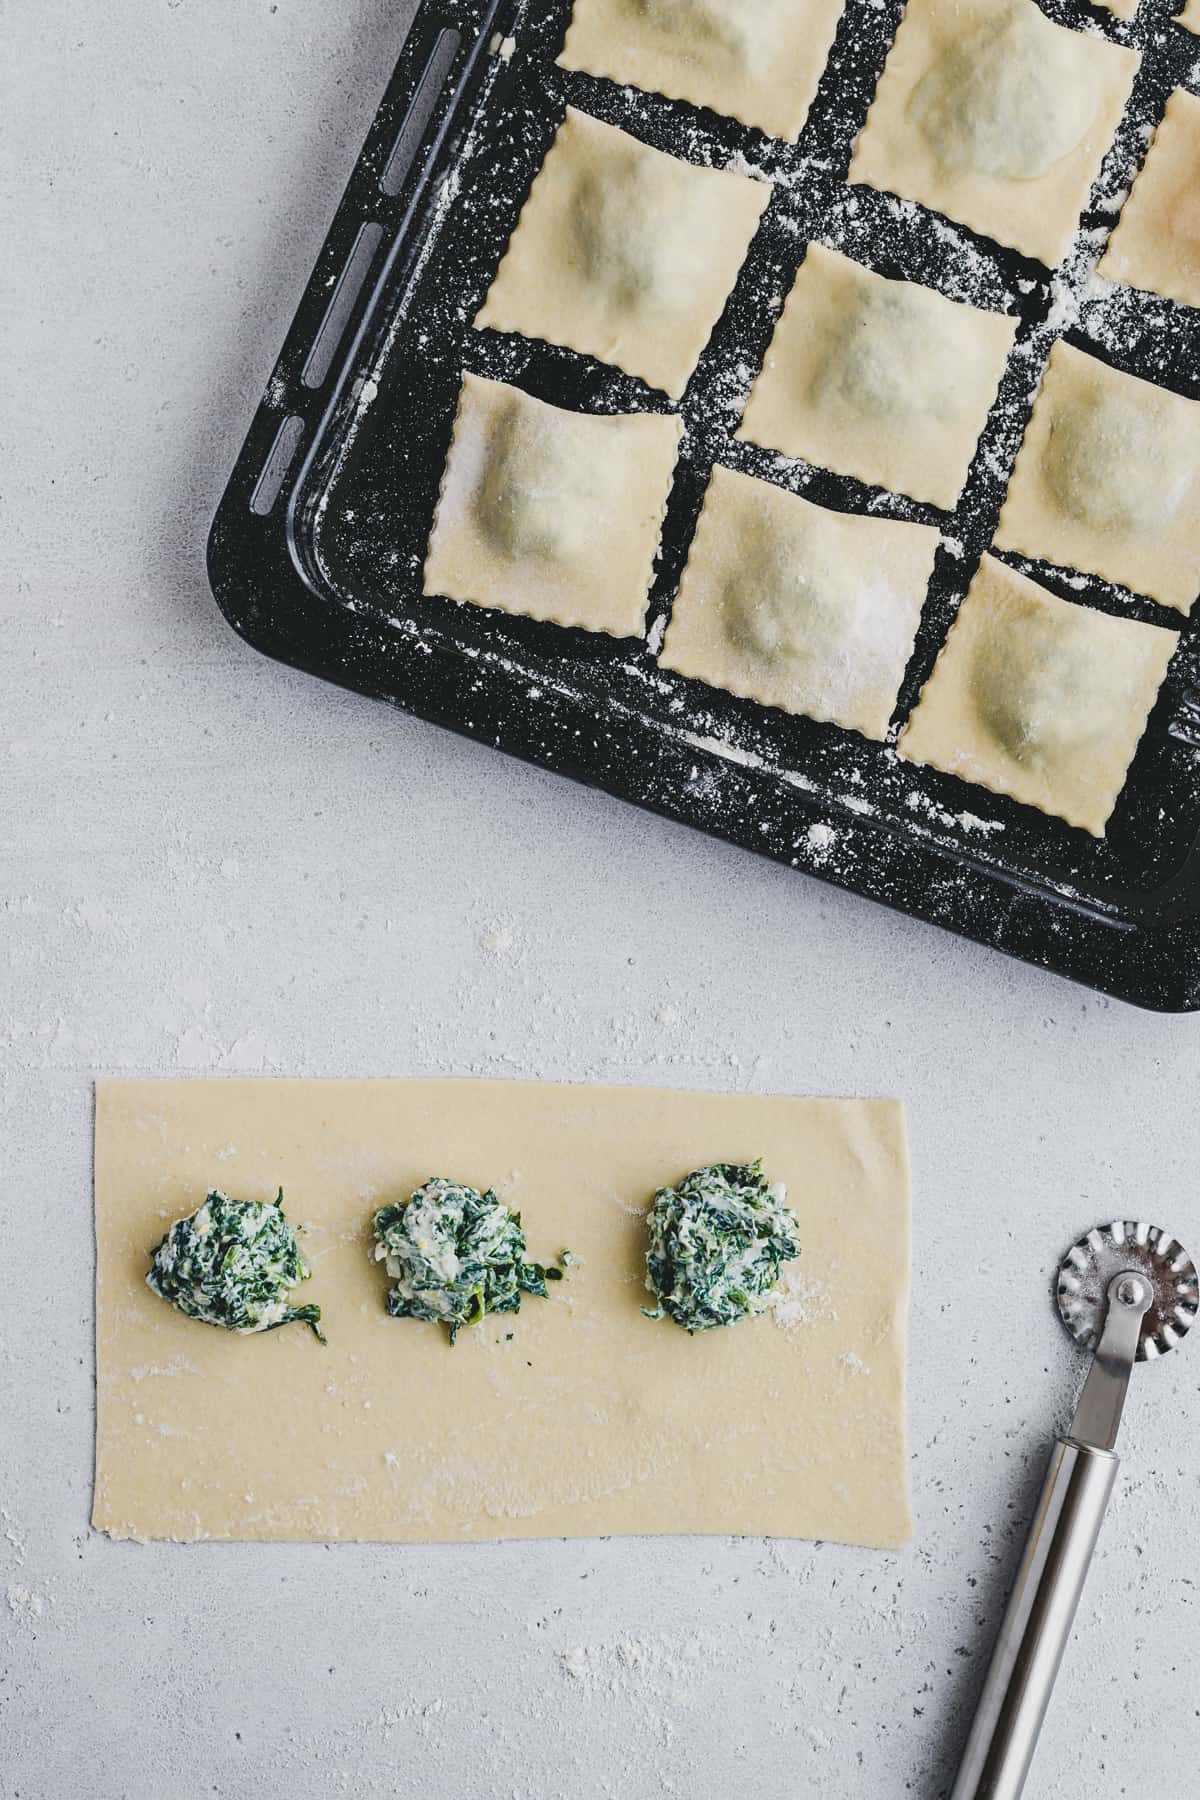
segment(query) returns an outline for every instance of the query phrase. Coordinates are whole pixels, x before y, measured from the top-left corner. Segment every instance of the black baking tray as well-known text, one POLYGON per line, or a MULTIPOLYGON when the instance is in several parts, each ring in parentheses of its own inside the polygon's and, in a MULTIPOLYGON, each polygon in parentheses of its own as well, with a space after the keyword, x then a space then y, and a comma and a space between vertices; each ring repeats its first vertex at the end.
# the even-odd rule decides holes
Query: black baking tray
MULTIPOLYGON (((1200 647, 1189 625, 1104 841, 985 790, 900 761, 890 746, 734 698, 660 669, 655 656, 714 459, 771 479, 832 507, 932 522, 944 535, 895 724, 911 709, 992 530, 1045 354, 1058 333, 1131 372, 1200 396, 1200 315, 1142 294, 1088 289, 1085 244, 1061 278, 925 210, 844 182, 848 159, 900 16, 900 0, 850 0, 810 118, 798 144, 783 144, 716 114, 556 67, 571 7, 560 0, 423 0, 213 522, 208 555, 211 587, 230 624, 260 651, 1123 999, 1162 1010, 1200 1009, 1200 647), (594 411, 672 410, 663 394, 579 354, 470 327, 568 102, 695 162, 759 172, 777 184, 746 266, 681 406, 686 434, 651 596, 647 643, 638 645, 421 596, 421 568, 463 368, 508 380, 553 403, 594 411), (809 236, 817 236, 878 268, 1019 314, 1018 346, 957 512, 951 516, 733 441, 740 409, 809 236)), ((1144 49, 1131 106, 1084 215, 1099 244, 1170 91, 1193 67, 1197 43, 1150 0, 1132 27, 1075 0, 1046 0, 1050 16, 1144 49)), ((1174 626, 1179 617, 1099 582, 1005 557, 1074 601, 1174 626)))

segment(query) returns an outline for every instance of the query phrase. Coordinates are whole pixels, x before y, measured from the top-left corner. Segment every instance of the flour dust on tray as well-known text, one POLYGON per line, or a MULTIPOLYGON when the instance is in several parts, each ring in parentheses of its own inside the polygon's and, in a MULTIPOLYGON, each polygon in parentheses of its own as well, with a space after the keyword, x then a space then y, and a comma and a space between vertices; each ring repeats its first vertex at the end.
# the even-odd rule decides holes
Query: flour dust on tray
POLYGON ((382 1261, 395 1284, 387 1296, 387 1310, 392 1316, 446 1324, 451 1345, 462 1327, 480 1322, 487 1313, 519 1313, 523 1293, 546 1298, 548 1282, 562 1280, 562 1270, 529 1261, 520 1215, 512 1212, 490 1188, 485 1192, 436 1176, 418 1188, 407 1202, 388 1205, 374 1214, 375 1260, 382 1261))
POLYGON ((660 1189, 655 1195, 647 1219, 646 1284, 659 1303, 647 1316, 658 1319, 667 1314, 690 1333, 731 1324, 768 1307, 785 1263, 800 1255, 798 1220, 786 1204, 786 1187, 768 1182, 761 1159, 750 1165, 714 1165, 691 1172, 677 1186, 660 1189))
POLYGON ((213 1189, 194 1213, 175 1222, 155 1250, 146 1285, 185 1315, 240 1334, 263 1333, 294 1321, 308 1324, 322 1344, 320 1305, 291 1306, 289 1292, 312 1275, 300 1251, 296 1229, 284 1217, 282 1187, 275 1202, 267 1203, 235 1199, 213 1189))

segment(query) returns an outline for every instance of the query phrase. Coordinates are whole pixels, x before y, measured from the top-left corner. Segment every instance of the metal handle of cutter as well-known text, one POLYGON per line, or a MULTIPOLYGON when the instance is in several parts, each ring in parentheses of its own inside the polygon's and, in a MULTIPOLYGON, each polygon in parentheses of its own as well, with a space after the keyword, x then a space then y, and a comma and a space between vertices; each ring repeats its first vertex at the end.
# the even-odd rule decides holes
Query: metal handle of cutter
POLYGON ((1020 1800, 1119 1465, 1116 1454, 1067 1439, 1058 1439, 1055 1448, 952 1793, 952 1800, 1020 1800))

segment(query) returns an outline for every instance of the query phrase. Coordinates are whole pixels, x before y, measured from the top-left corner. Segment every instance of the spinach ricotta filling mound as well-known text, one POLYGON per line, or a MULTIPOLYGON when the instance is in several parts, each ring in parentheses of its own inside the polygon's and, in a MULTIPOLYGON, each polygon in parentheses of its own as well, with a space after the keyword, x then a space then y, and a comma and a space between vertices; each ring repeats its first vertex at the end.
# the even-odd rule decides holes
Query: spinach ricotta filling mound
POLYGON ((326 1341, 318 1327, 322 1309, 314 1304, 294 1308, 289 1301, 289 1291, 312 1275, 300 1252, 296 1232, 283 1215, 281 1188, 274 1204, 237 1200, 214 1189, 195 1213, 174 1223, 154 1252, 147 1282, 152 1290, 188 1316, 244 1335, 271 1330, 294 1321, 308 1324, 322 1344, 326 1341))
POLYGON ((560 1270, 529 1261, 520 1219, 490 1189, 485 1192, 436 1176, 417 1189, 408 1201, 383 1207, 374 1215, 375 1259, 385 1261, 388 1274, 396 1284, 387 1295, 387 1310, 392 1316, 446 1324, 452 1345, 461 1327, 480 1321, 486 1314, 519 1312, 523 1293, 546 1298, 548 1281, 563 1279, 560 1270))
POLYGON ((649 1318, 668 1316, 691 1333, 733 1323, 766 1307, 785 1263, 799 1255, 798 1221, 785 1203, 786 1188, 766 1181, 761 1160, 749 1165, 716 1165, 693 1171, 677 1185, 656 1192, 647 1218, 646 1285, 659 1301, 649 1318))

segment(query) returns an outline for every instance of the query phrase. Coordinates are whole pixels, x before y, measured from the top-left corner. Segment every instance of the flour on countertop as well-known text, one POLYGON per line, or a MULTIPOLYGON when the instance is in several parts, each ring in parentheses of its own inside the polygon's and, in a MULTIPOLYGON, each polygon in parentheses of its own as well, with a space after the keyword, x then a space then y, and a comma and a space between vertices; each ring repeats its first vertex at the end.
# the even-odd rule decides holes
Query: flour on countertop
POLYGON ((694 1679, 695 1672, 711 1656, 717 1644, 706 1636, 699 1634, 625 1637, 609 1642, 579 1645, 558 1651, 559 1666, 570 1680, 615 1696, 633 1686, 651 1686, 664 1690, 664 1695, 678 1695, 680 1689, 694 1679))
POLYGON ((516 936, 511 924, 497 920, 487 925, 479 935, 478 942, 480 949, 492 957, 505 958, 512 954, 516 945, 516 936))
POLYGON ((15 1521, 7 1508, 0 1508, 0 1538, 8 1548, 5 1554, 6 1558, 19 1567, 24 1564, 26 1557, 26 1546, 25 1541, 17 1529, 15 1521))
POLYGON ((6 1590, 6 1600, 9 1612, 21 1623, 28 1626, 34 1626, 45 1612, 49 1597, 33 1587, 25 1584, 10 1584, 6 1590))

